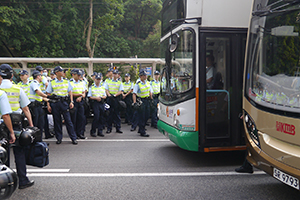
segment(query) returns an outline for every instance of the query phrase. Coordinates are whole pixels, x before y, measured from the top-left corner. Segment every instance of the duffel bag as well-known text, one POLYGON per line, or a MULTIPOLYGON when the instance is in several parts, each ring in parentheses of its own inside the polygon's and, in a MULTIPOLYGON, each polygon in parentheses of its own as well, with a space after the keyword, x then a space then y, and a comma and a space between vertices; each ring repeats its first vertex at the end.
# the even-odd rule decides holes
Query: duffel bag
POLYGON ((48 165, 49 163, 49 149, 46 142, 38 142, 29 146, 25 147, 26 163, 28 165, 39 167, 41 167, 41 168, 48 165))

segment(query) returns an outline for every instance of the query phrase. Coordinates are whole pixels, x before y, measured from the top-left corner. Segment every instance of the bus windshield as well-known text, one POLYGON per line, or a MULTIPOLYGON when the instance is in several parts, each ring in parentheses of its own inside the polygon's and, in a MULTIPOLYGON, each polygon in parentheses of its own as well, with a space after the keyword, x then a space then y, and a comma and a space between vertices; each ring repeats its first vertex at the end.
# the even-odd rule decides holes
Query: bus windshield
POLYGON ((288 6, 279 5, 281 1, 273 2, 275 1, 269 1, 269 9, 278 10, 275 12, 261 16, 256 16, 252 18, 250 29, 250 39, 248 53, 248 61, 247 65, 252 67, 248 67, 246 73, 246 94, 255 104, 276 110, 286 111, 296 113, 300 113, 300 40, 299 36, 300 28, 300 9, 299 5, 288 6), (276 6, 276 8, 272 8, 272 6, 276 6))
MULTIPOLYGON (((172 38, 165 40, 162 44, 162 49, 169 50, 171 50, 171 64, 170 69, 164 69, 162 74, 161 81, 162 86, 161 99, 163 103, 170 104, 180 101, 186 100, 186 98, 192 94, 189 92, 194 86, 194 45, 194 32, 189 29, 184 29, 186 30, 181 30, 171 36, 172 38), (174 48, 169 44, 176 40, 174 48)), ((162 50, 162 55, 164 53, 162 50)))

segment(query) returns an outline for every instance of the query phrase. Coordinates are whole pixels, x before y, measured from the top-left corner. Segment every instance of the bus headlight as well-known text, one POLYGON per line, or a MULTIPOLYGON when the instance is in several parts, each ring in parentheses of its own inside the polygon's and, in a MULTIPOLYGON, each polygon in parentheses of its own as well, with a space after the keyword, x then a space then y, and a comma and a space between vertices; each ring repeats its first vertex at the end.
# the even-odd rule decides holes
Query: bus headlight
POLYGON ((258 131, 255 124, 253 119, 251 118, 249 114, 245 112, 244 119, 246 125, 247 131, 251 138, 258 147, 260 148, 260 144, 258 135, 258 131))

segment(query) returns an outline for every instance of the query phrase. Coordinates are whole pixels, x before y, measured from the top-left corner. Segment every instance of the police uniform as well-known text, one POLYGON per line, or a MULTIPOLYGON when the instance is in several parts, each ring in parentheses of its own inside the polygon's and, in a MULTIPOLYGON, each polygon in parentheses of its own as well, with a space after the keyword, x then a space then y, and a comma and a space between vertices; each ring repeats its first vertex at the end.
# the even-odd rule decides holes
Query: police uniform
MULTIPOLYGON (((27 81, 25 84, 23 81, 20 81, 17 85, 21 87, 27 95, 29 94, 29 90, 30 82, 32 81, 28 80, 27 81)), ((24 70, 23 69, 20 73, 20 75, 28 75, 29 74, 28 71, 24 70)))
MULTIPOLYGON (((42 110, 42 105, 43 97, 42 97, 36 93, 36 90, 41 90, 40 87, 40 83, 36 80, 34 79, 30 84, 30 89, 28 97, 29 97, 30 102, 31 102, 29 106, 31 111, 32 111, 32 118, 34 126, 39 128, 42 131, 44 128, 44 116, 45 114, 43 108, 42 110)), ((35 76, 41 75, 39 71, 34 71, 32 75, 35 76)))
MULTIPOLYGON (((140 98, 143 103, 142 104, 138 111, 139 127, 138 134, 139 132, 141 136, 145 137, 149 137, 148 133, 147 135, 145 129, 146 123, 150 115, 150 107, 149 103, 150 97, 150 93, 153 93, 152 88, 150 84, 147 80, 143 81, 141 80, 137 82, 134 87, 133 92, 135 94, 139 97, 136 98, 140 98)), ((139 74, 141 76, 147 75, 145 74, 147 73, 143 70, 141 70, 139 74)))
MULTIPOLYGON (((158 102, 158 98, 160 91, 160 82, 155 80, 153 80, 152 79, 151 84, 153 91, 153 96, 152 94, 153 100, 153 104, 154 104, 151 110, 151 126, 155 128, 157 128, 157 123, 158 119, 157 114, 157 105, 159 101, 158 102)), ((157 71, 155 71, 154 75, 159 75, 159 72, 157 71)))
MULTIPOLYGON (((125 120, 125 124, 126 123, 132 124, 133 110, 131 104, 132 106, 132 93, 131 93, 127 95, 124 100, 126 104, 125 120)), ((127 82, 126 81, 124 82, 123 83, 124 94, 126 94, 130 92, 132 89, 133 91, 133 83, 131 81, 127 82)), ((130 75, 129 74, 125 74, 125 77, 130 77, 130 75)))
MULTIPOLYGON (((0 90, 5 91, 7 95, 12 112, 20 113, 22 112, 21 108, 28 106, 30 102, 27 96, 23 90, 18 86, 14 84, 8 79, 3 79, 1 84, 0 86, 0 90)), ((15 161, 17 172, 17 173, 19 180, 19 189, 21 189, 32 186, 34 184, 34 180, 30 181, 26 175, 27 174, 26 163, 25 151, 23 147, 19 146, 15 145, 17 146, 14 146, 13 151, 15 157, 15 161)), ((1 75, 4 78, 9 75, 12 75, 13 71, 11 67, 7 64, 2 64, 0 67, 1 73, 5 73, 1 75)))
MULTIPOLYGON (((106 86, 105 84, 106 89, 111 95, 107 100, 107 102, 110 106, 110 112, 107 123, 107 132, 105 133, 110 133, 112 129, 112 122, 113 124, 113 121, 116 126, 116 132, 121 133, 122 133, 121 128, 121 120, 120 116, 119 109, 118 110, 119 102, 118 104, 119 97, 117 97, 113 96, 119 92, 119 91, 123 91, 123 86, 122 82, 117 80, 111 79, 106 79, 106 86)), ((118 73, 118 70, 114 70, 114 74, 118 73)))
MULTIPOLYGON (((77 138, 84 139, 86 139, 84 135, 85 127, 85 121, 86 121, 84 113, 84 108, 83 103, 84 105, 83 97, 81 96, 75 97, 74 94, 82 94, 84 93, 86 89, 86 85, 83 81, 79 80, 77 81, 73 78, 74 79, 70 80, 70 83, 73 89, 72 89, 74 104, 74 110, 72 113, 71 117, 75 132, 77 136, 77 138), (77 98, 81 98, 81 102, 77 102, 77 98)), ((81 76, 82 75, 80 70, 76 69, 71 73, 81 76)))
MULTIPOLYGON (((105 121, 104 116, 104 104, 103 97, 106 97, 105 87, 105 83, 101 81, 98 87, 95 82, 89 89, 88 94, 89 99, 90 97, 90 102, 92 102, 92 107, 94 115, 94 116, 91 129, 90 131, 90 135, 93 137, 96 137, 96 129, 98 129, 97 135, 102 137, 104 136, 102 132, 104 128, 105 121), (91 97, 100 97, 102 101, 92 100, 91 97)), ((99 74, 95 75, 96 80, 97 79, 101 79, 102 75, 100 72, 99 74)))
MULTIPOLYGON (((62 140, 63 135, 62 128, 62 121, 61 114, 63 115, 67 129, 69 137, 71 138, 73 144, 77 144, 77 139, 71 119, 69 111, 69 104, 67 100, 69 92, 72 91, 72 87, 69 81, 64 79, 61 76, 61 80, 58 80, 58 78, 56 78, 50 82, 46 90, 47 93, 56 95, 58 99, 58 101, 54 103, 50 103, 54 120, 54 126, 55 136, 57 140, 56 144, 60 144, 62 140)), ((57 66, 54 70, 55 73, 63 71, 63 67, 57 66)))

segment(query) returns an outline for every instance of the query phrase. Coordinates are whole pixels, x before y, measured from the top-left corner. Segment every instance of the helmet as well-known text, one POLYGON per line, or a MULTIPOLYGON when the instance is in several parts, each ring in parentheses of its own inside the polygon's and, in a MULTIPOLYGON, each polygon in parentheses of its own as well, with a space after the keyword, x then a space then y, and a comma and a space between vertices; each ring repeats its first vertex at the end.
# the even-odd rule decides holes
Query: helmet
POLYGON ((29 129, 24 129, 21 133, 19 139, 19 144, 22 146, 26 146, 32 144, 34 140, 33 134, 33 130, 29 129))
POLYGON ((6 149, 4 147, 0 146, 0 164, 1 162, 4 163, 7 161, 8 157, 6 149))
POLYGON ((119 105, 120 109, 126 109, 126 107, 127 107, 125 102, 123 101, 119 101, 119 105))
POLYGON ((18 184, 17 174, 11 169, 5 165, 4 164, 0 164, 0 189, 1 191, 0 195, 0 199, 6 199, 10 197, 16 189, 16 188, 18 184))

